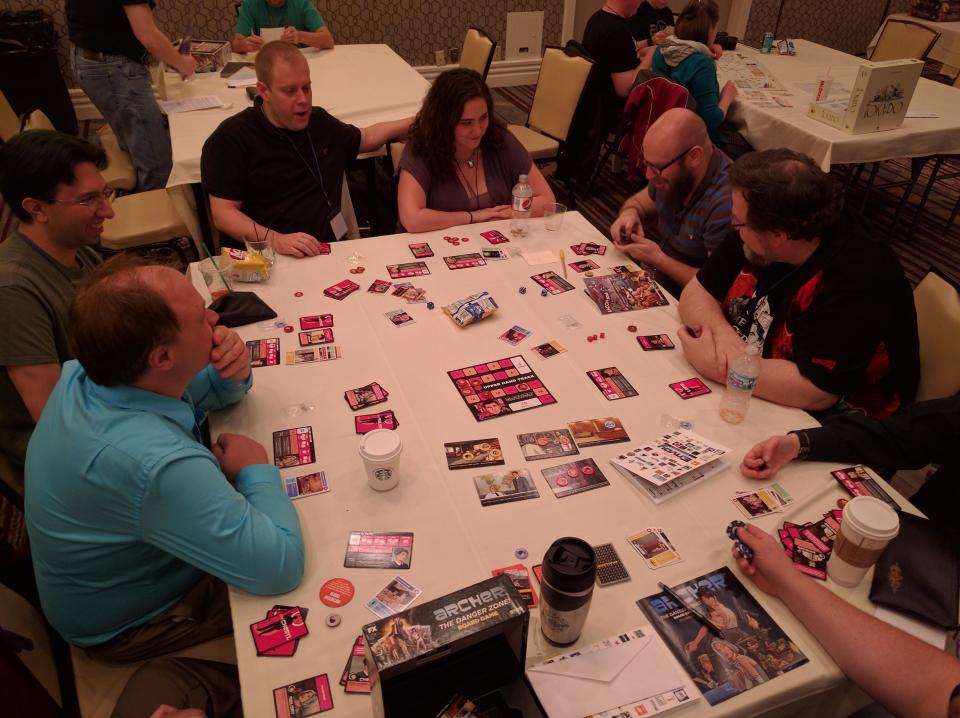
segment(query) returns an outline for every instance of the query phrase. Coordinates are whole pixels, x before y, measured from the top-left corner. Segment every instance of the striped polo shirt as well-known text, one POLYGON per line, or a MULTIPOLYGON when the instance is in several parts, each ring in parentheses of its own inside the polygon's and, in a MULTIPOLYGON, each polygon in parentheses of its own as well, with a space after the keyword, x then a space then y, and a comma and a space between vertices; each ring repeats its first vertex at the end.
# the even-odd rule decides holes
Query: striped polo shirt
POLYGON ((649 196, 655 201, 658 217, 658 231, 661 238, 661 247, 667 255, 685 264, 696 267, 702 266, 711 252, 716 249, 729 231, 732 204, 729 174, 731 162, 720 149, 715 148, 707 173, 694 191, 689 204, 679 211, 675 212, 663 205, 657 196, 656 189, 652 182, 648 187, 649 196))

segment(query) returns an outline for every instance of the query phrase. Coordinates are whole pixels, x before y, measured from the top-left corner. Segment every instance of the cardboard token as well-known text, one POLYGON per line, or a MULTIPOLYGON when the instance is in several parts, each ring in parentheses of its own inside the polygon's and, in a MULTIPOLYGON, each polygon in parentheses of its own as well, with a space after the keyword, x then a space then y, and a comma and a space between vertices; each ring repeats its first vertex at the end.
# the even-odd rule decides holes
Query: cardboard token
POLYGON ((349 580, 342 578, 333 578, 325 582, 322 586, 319 593, 319 597, 322 603, 329 607, 340 607, 349 603, 352 599, 355 593, 355 589, 353 585, 349 580))

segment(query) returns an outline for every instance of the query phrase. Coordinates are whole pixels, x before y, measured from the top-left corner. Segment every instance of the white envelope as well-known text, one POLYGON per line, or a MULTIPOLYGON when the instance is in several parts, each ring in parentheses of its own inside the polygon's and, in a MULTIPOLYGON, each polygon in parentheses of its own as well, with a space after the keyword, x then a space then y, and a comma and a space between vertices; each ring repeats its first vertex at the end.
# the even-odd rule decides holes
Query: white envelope
POLYGON ((528 669, 527 676, 550 718, 579 718, 636 702, 649 697, 681 689, 687 698, 684 702, 691 702, 699 697, 700 693, 676 662, 659 636, 653 633, 616 645, 603 646, 598 644, 573 656, 547 664, 539 664, 528 669))
POLYGON ((280 40, 284 29, 283 27, 260 27, 260 37, 263 39, 264 43, 274 41, 280 40))

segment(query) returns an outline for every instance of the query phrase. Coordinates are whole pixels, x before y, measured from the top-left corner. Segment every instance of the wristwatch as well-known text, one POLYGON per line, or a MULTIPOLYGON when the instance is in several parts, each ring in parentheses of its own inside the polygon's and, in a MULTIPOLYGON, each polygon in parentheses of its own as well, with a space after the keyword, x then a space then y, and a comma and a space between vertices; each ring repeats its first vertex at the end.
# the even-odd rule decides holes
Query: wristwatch
POLYGON ((810 453, 810 443, 809 438, 806 432, 802 430, 795 430, 787 432, 789 434, 793 434, 797 436, 799 443, 799 450, 796 459, 799 460, 805 460, 810 453))

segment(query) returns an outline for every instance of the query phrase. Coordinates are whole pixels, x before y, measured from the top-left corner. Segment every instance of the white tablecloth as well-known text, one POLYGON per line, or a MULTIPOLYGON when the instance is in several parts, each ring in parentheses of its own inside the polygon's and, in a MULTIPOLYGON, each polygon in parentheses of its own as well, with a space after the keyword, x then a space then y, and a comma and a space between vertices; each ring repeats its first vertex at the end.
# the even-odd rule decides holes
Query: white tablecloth
MULTIPOLYGON (((768 435, 815 424, 806 413, 755 399, 744 424, 728 425, 717 416, 722 387, 713 384, 713 394, 683 401, 666 385, 695 375, 680 350, 643 352, 626 326, 636 324, 640 334, 667 333, 676 341, 677 317, 675 305, 603 317, 584 293, 581 276, 568 271, 576 290, 544 298, 530 276, 550 269, 561 271, 558 263, 529 267, 522 257, 451 272, 440 257, 479 251, 486 244, 477 225, 415 235, 396 235, 333 244, 333 254, 300 261, 281 257, 268 284, 249 286, 291 324, 304 315, 331 312, 342 359, 317 364, 256 368, 253 390, 240 404, 213 417, 214 436, 224 431, 247 433, 271 449, 272 431, 312 425, 318 458, 316 465, 281 470, 286 477, 324 469, 332 491, 296 501, 307 545, 306 573, 300 586, 286 596, 260 597, 230 589, 245 715, 273 716, 272 689, 324 672, 334 688, 335 716, 369 716, 369 697, 344 694, 336 683, 360 627, 376 618, 363 604, 393 577, 391 571, 342 567, 350 530, 415 531, 412 566, 402 577, 423 589, 422 602, 489 577, 491 570, 518 562, 513 553, 520 546, 529 550, 528 569, 538 562, 553 539, 574 534, 595 545, 612 541, 633 579, 628 582, 595 590, 591 612, 579 645, 586 645, 646 621, 634 601, 657 591, 657 580, 672 585, 732 562, 724 527, 740 514, 730 501, 736 491, 758 485, 742 477, 736 467, 744 451, 768 435), (517 433, 562 428, 570 421, 618 415, 635 445, 664 433, 663 414, 692 420, 696 432, 734 449, 730 469, 656 507, 607 463, 629 444, 615 444, 582 450, 580 458, 594 457, 611 485, 557 500, 539 471, 566 460, 525 462, 516 440, 517 433), (521 354, 559 401, 555 404, 477 424, 445 373, 451 369, 521 354), (394 409, 403 441, 402 480, 397 489, 379 494, 368 488, 359 456, 353 418, 342 392, 378 380, 390 393, 389 401, 367 410, 394 409), (491 437, 501 440, 507 469, 529 468, 541 498, 482 508, 472 483, 473 470, 448 471, 443 443, 491 437), (309 607, 309 631, 293 659, 257 657, 248 627, 276 603, 309 607), (384 265, 413 260, 408 243, 428 241, 438 257, 425 260, 433 274, 409 279, 426 290, 436 309, 365 291, 375 278, 389 279, 384 265), (650 526, 663 527, 686 561, 657 571, 649 570, 624 537, 650 526), (500 304, 499 313, 463 330, 441 312, 441 305, 486 289, 500 304), (326 629, 323 618, 332 611, 318 601, 319 586, 332 577, 346 577, 356 586, 356 598, 337 611, 343 618, 340 628, 326 629), (618 367, 641 395, 611 403, 601 396, 584 372, 614 365, 618 367), (362 288, 341 302, 323 296, 322 289, 345 278, 355 279, 362 288), (569 351, 544 361, 530 347, 553 338, 569 351), (515 348, 497 337, 516 323, 534 332, 515 348), (383 314, 403 307, 416 323, 395 328, 383 314), (348 256, 362 254, 363 275, 348 274, 348 256), (454 248, 442 236, 468 236, 471 241, 454 248), (317 408, 292 417, 288 409, 306 403, 317 408), (560 317, 570 314, 583 326, 567 329, 560 317), (607 337, 588 344, 585 336, 603 331, 607 337)), ((776 708, 775 715, 845 716, 856 697, 835 665, 780 602, 750 589, 810 659, 809 664, 712 708, 702 699, 672 715, 748 716, 776 708)), ((757 524, 771 533, 784 521, 815 521, 843 495, 825 464, 799 463, 783 470, 778 479, 797 500, 786 513, 760 519, 757 524)), ((578 213, 568 213, 561 232, 548 232, 534 219, 532 237, 499 247, 563 250, 572 262, 571 244, 605 240, 578 213)), ((530 665, 559 652, 541 640, 535 610, 527 650, 530 665)), ((279 335, 282 354, 298 347, 297 334, 261 330, 253 325, 239 329, 245 340, 279 335)), ((861 607, 867 607, 867 582, 853 591, 827 585, 861 607)), ((605 271, 626 259, 609 244, 606 255, 593 257, 605 271)), ((507 221, 482 227, 507 230, 507 221)))
POLYGON ((851 135, 824 124, 806 115, 811 95, 797 87, 812 82, 829 68, 836 84, 851 88, 858 69, 864 60, 805 40, 795 40, 797 54, 793 56, 765 55, 741 44, 735 52, 756 56, 765 69, 793 92, 792 107, 763 108, 739 98, 733 103, 731 117, 747 140, 758 150, 786 147, 808 154, 826 171, 833 165, 879 161, 899 157, 915 157, 941 153, 945 154, 960 153, 960 93, 956 88, 921 78, 910 105, 910 110, 937 113, 937 118, 906 118, 900 128, 890 131, 851 135))
MULTIPOLYGON (((304 49, 310 67, 314 105, 323 107, 340 120, 361 127, 383 121, 402 119, 416 113, 429 86, 428 81, 386 45, 339 45, 331 50, 304 49)), ((200 159, 203 143, 224 119, 251 105, 244 88, 230 89, 218 73, 204 73, 185 83, 176 74, 166 73, 167 99, 214 95, 232 106, 222 109, 210 109, 170 115, 169 120, 173 157, 173 167, 167 186, 200 182, 200 159)), ((255 55, 234 55, 234 60, 252 62, 255 55)))
MULTIPOLYGON (((957 72, 960 67, 960 21, 948 22, 937 22, 916 17, 903 13, 889 15, 887 19, 899 19, 918 23, 936 30, 941 36, 928 55, 929 59, 943 63, 945 74, 952 74, 957 72)), ((873 48, 876 44, 883 26, 881 26, 867 48, 873 48)))

